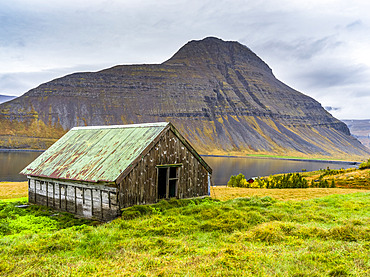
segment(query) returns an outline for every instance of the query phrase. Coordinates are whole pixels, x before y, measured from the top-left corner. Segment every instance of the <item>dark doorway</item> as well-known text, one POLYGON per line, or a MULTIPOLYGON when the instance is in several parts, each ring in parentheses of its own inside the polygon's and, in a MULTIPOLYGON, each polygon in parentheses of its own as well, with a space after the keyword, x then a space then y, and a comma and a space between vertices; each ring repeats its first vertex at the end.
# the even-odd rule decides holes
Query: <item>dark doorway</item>
POLYGON ((158 199, 166 198, 166 194, 167 180, 167 168, 158 168, 158 199))
POLYGON ((177 164, 176 166, 170 165, 165 165, 157 166, 158 170, 158 199, 169 198, 177 197, 178 184, 179 174, 179 169, 181 165, 182 164, 177 164))

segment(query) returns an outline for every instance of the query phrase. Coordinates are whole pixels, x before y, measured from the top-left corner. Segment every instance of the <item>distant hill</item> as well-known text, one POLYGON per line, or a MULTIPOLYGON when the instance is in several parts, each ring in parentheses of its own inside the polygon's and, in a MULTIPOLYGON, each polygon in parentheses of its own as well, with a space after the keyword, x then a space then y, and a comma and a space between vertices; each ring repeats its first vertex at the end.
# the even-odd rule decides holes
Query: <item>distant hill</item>
POLYGON ((75 73, 43 84, 29 91, 22 96, 10 102, 0 105, 0 148, 46 148, 73 126, 120 124, 165 121, 171 121, 177 128, 195 147, 201 154, 273 154, 297 156, 350 158, 367 156, 369 150, 352 137, 346 125, 332 116, 315 100, 293 89, 276 79, 268 65, 247 47, 237 42, 224 41, 217 38, 210 37, 202 40, 188 42, 173 57, 161 64, 139 65, 120 65, 97 72, 75 73))
POLYGON ((11 100, 15 98, 17 97, 15 96, 1 95, 0 93, 0 104, 11 100))
POLYGON ((351 134, 355 137, 363 144, 370 149, 370 119, 366 119, 368 120, 343 120, 344 123, 349 127, 351 134))

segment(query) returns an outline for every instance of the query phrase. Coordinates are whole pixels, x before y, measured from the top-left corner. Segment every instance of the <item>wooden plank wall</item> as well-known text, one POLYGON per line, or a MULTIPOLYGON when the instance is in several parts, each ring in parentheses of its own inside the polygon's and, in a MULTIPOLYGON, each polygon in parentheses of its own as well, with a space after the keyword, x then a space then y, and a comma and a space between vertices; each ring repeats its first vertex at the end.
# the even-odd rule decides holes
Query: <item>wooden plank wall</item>
POLYGON ((62 182, 57 180, 45 179, 29 177, 29 202, 50 207, 57 210, 70 212, 80 217, 105 221, 113 219, 119 216, 120 212, 116 188, 108 187, 100 185, 89 185, 74 183, 62 182))
POLYGON ((149 204, 157 202, 157 165, 172 164, 182 163, 179 173, 178 190, 178 198, 188 198, 208 195, 208 172, 174 134, 169 129, 166 134, 162 137, 149 153, 144 156, 130 173, 123 179, 119 185, 119 199, 121 208, 128 207, 134 205, 149 204))

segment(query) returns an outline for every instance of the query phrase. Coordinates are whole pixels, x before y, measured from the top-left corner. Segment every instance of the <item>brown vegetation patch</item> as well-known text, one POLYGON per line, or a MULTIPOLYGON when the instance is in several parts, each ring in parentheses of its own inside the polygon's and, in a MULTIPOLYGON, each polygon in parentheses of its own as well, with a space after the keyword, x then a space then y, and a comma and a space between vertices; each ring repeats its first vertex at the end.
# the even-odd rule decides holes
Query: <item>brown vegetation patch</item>
MULTIPOLYGON (((259 197, 270 196, 278 200, 286 201, 291 200, 303 200, 321 197, 333 194, 344 194, 360 192, 366 192, 366 190, 360 189, 334 188, 317 188, 295 189, 271 189, 249 188, 242 188, 219 186, 213 186, 211 189, 211 197, 224 201, 231 199, 242 197, 246 197, 259 196, 259 197)), ((28 188, 27 181, 23 182, 0 182, 0 199, 7 199, 24 197, 28 197, 28 188)), ((348 176, 352 177, 353 173, 348 176)))
POLYGON ((26 197, 28 196, 28 185, 27 181, 23 181, 25 182, 0 182, 0 200, 5 199, 17 198, 26 197))
POLYGON ((366 192, 366 191, 358 189, 327 188, 317 188, 295 189, 264 189, 256 188, 258 189, 248 188, 240 188, 221 186, 212 186, 211 189, 211 197, 224 201, 236 198, 245 197, 260 196, 258 197, 270 196, 278 200, 286 201, 291 200, 304 200, 321 197, 328 195, 335 194, 344 194, 360 192, 366 192))

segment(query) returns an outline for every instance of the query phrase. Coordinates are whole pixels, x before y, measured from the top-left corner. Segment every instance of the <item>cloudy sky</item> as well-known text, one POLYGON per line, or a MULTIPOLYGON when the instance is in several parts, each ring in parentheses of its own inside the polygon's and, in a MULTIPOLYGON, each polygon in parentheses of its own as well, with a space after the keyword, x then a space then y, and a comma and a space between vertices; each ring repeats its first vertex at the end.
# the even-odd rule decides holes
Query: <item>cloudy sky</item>
POLYGON ((39 0, 0 0, 0 94, 20 95, 44 82, 75 72, 99 70, 119 64, 160 63, 171 57, 182 45, 191 40, 212 36, 227 40, 238 41, 251 49, 271 67, 276 77, 290 86, 316 99, 336 117, 340 119, 370 119, 370 1, 342 0, 312 0, 308 1, 288 0, 203 0, 57 0, 53 1, 39 0))

